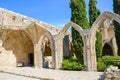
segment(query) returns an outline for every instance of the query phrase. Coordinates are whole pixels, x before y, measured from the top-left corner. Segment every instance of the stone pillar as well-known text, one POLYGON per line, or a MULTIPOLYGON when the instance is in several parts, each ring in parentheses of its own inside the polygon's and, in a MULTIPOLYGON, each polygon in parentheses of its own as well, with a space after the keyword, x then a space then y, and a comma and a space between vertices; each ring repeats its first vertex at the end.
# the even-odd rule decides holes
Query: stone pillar
POLYGON ((84 35, 85 42, 84 49, 84 53, 83 51, 84 57, 83 55, 84 59, 84 64, 87 68, 88 72, 89 71, 91 67, 90 68, 91 64, 90 55, 90 51, 89 46, 90 48, 89 43, 88 35, 84 35))
POLYGON ((113 52, 114 56, 117 56, 118 54, 118 49, 115 37, 113 39, 112 37, 112 42, 113 52))
POLYGON ((41 53, 41 49, 39 44, 35 44, 34 47, 34 64, 35 68, 42 68, 42 62, 41 64, 42 58, 41 54, 42 55, 41 53))
POLYGON ((96 55, 92 53, 91 52, 95 51, 93 50, 94 51, 90 50, 94 48, 91 47, 95 41, 94 40, 96 39, 93 39, 92 45, 90 42, 92 42, 90 40, 90 36, 89 29, 88 29, 83 31, 84 33, 84 37, 83 41, 84 45, 84 54, 83 52, 84 56, 84 65, 86 66, 88 71, 95 71, 97 69, 96 66, 96 55))
POLYGON ((39 54, 37 49, 38 45, 39 44, 35 44, 34 47, 34 65, 36 69, 37 67, 38 69, 39 65, 38 59, 39 61, 38 57, 39 59, 38 54, 39 54))
MULTIPOLYGON (((96 71, 97 69, 96 55, 95 46, 95 37, 92 37, 92 39, 89 39, 90 50, 88 54, 90 54, 88 56, 88 60, 86 60, 91 62, 88 64, 88 71, 96 71)), ((90 34, 90 36, 91 36, 91 35, 90 34)))
POLYGON ((55 41, 55 53, 56 65, 56 69, 58 69, 62 68, 63 55, 63 39, 61 38, 58 37, 60 36, 56 36, 55 41))

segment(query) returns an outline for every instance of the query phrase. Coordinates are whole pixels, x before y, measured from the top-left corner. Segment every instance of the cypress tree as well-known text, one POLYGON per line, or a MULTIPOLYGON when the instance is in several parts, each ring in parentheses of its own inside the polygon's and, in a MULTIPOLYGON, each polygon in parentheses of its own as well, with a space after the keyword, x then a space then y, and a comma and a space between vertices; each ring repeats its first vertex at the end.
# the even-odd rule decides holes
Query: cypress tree
MULTIPOLYGON (((118 48, 118 52, 120 56, 120 24, 116 22, 114 22, 115 30, 115 34, 117 42, 118 48)), ((113 0, 113 11, 118 14, 120 15, 120 0, 113 0)))
MULTIPOLYGON (((89 0, 89 23, 91 27, 92 25, 96 19, 100 14, 99 8, 98 10, 96 6, 97 2, 96 0, 89 0)), ((100 32, 97 32, 96 35, 96 39, 97 39, 96 43, 95 47, 96 45, 96 53, 97 57, 101 57, 102 55, 102 36, 100 32)))
MULTIPOLYGON (((71 19, 71 21, 75 22, 77 24, 83 28, 84 29, 90 28, 89 27, 88 21, 86 16, 87 15, 86 11, 86 7, 85 0, 70 0, 71 16, 72 14, 71 19)), ((82 39, 79 33, 78 34, 78 30, 77 32, 73 27, 72 30, 72 40, 74 51, 74 52, 78 58, 82 59, 81 61, 83 61, 83 43, 82 39)))
POLYGON ((97 2, 96 0, 89 0, 89 22, 91 27, 92 25, 96 19, 100 14, 99 8, 98 10, 96 6, 97 2))

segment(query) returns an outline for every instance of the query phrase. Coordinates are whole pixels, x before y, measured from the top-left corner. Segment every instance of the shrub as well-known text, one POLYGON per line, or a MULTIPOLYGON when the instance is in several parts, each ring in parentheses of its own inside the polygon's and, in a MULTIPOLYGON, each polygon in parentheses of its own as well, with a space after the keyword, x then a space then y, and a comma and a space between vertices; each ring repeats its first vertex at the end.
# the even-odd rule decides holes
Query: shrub
POLYGON ((99 61, 97 63, 98 70, 103 71, 108 67, 103 63, 105 62, 99 61))
POLYGON ((71 57, 73 58, 63 60, 62 65, 63 69, 68 70, 81 70, 85 68, 85 66, 81 64, 79 60, 75 57, 71 57))
POLYGON ((98 59, 97 66, 98 66, 98 70, 105 70, 108 66, 113 65, 114 66, 118 66, 119 69, 120 67, 120 56, 105 56, 103 57, 98 59))

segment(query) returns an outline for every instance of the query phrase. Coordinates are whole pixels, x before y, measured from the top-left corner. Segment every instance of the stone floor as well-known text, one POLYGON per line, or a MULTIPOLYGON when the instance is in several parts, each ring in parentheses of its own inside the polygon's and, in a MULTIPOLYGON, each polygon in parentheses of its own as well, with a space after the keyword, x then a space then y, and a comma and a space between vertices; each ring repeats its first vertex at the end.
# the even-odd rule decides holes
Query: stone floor
POLYGON ((0 71, 0 80, 46 80, 50 79, 51 80, 98 80, 98 79, 103 72, 93 72, 77 71, 66 71, 60 70, 44 69, 39 69, 39 68, 37 69, 29 67, 25 67, 13 68, 2 68, 1 66, 0 71), (6 76, 8 77, 3 77, 6 76), (48 79, 45 79, 46 78, 48 79))
POLYGON ((41 79, 36 79, 27 77, 14 75, 6 73, 0 73, 0 80, 39 80, 41 79))

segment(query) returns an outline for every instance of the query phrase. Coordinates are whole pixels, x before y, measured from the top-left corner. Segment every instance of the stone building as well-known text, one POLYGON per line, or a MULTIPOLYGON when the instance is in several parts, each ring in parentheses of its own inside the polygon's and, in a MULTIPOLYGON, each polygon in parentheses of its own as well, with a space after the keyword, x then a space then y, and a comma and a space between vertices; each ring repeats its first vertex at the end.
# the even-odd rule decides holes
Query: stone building
POLYGON ((0 66, 14 66, 12 67, 21 66, 34 66, 37 68, 45 68, 43 67, 59 69, 61 68, 61 63, 63 59, 63 56, 70 56, 71 51, 70 50, 70 46, 71 39, 68 38, 71 34, 67 31, 69 27, 73 27, 78 31, 81 36, 83 40, 83 55, 84 63, 87 68, 88 71, 93 71, 97 70, 96 59, 95 45, 96 37, 95 38, 96 32, 101 25, 105 25, 101 32, 103 35, 103 46, 107 43, 111 47, 113 51, 113 55, 117 55, 117 48, 114 31, 114 27, 110 27, 109 23, 105 20, 114 20, 120 23, 120 16, 114 13, 109 12, 105 12, 96 19, 98 20, 96 20, 91 28, 91 29, 84 30, 78 25, 72 22, 68 22, 64 27, 63 29, 60 29, 54 26, 50 25, 22 15, 3 9, 0 8, 0 66), (63 53, 67 53, 68 54, 63 54, 63 53))

